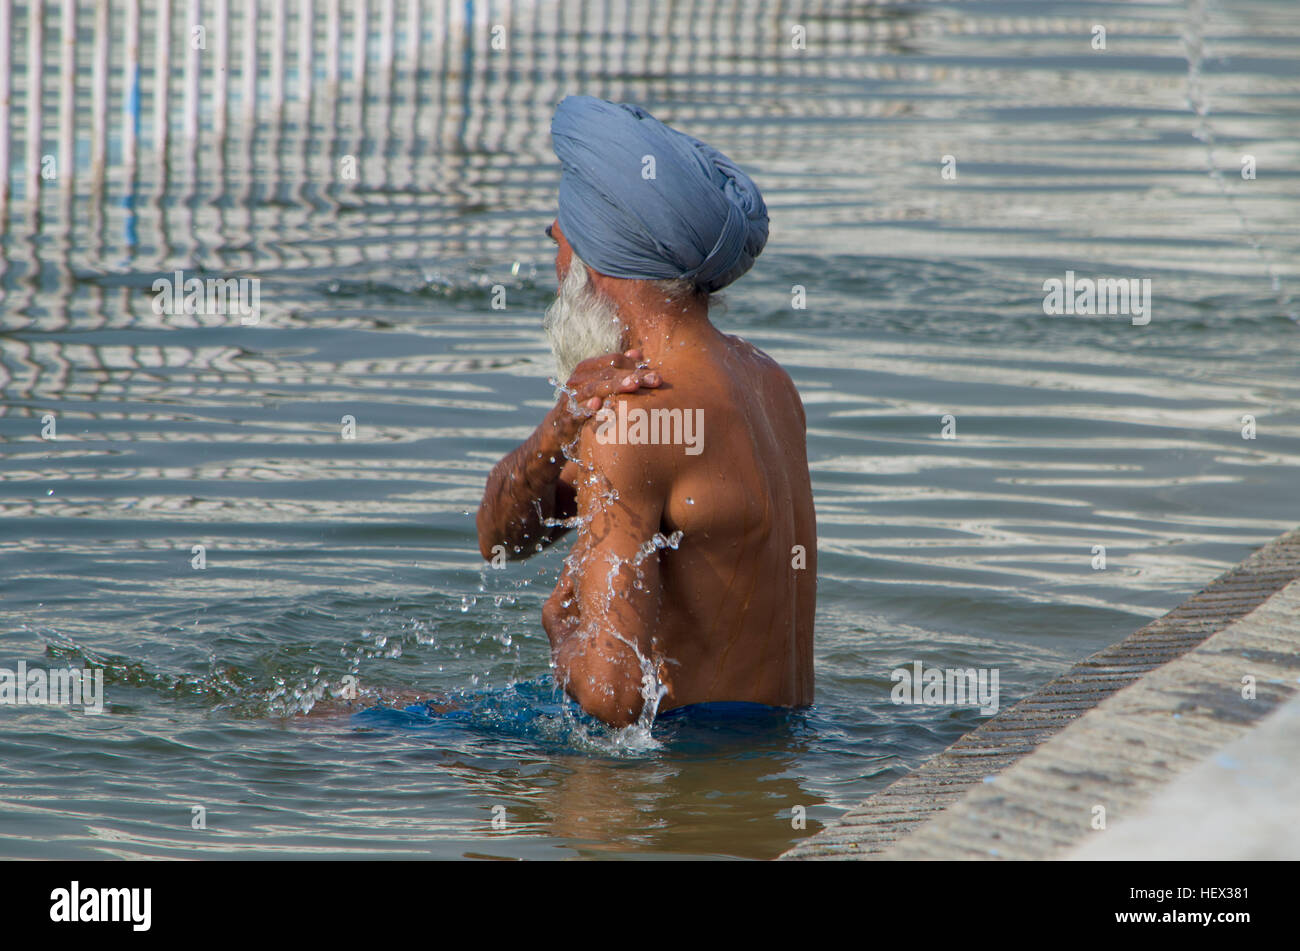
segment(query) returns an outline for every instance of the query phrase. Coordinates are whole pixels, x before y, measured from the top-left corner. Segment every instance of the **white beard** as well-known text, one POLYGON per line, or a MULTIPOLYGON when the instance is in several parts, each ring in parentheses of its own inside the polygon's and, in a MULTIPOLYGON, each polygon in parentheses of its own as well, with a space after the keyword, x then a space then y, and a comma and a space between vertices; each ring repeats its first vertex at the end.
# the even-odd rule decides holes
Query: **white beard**
POLYGON ((577 365, 586 359, 620 351, 623 329, 614 304, 602 295, 591 285, 586 265, 574 254, 569 269, 554 302, 546 310, 543 323, 556 363, 558 381, 562 384, 568 381, 577 365))

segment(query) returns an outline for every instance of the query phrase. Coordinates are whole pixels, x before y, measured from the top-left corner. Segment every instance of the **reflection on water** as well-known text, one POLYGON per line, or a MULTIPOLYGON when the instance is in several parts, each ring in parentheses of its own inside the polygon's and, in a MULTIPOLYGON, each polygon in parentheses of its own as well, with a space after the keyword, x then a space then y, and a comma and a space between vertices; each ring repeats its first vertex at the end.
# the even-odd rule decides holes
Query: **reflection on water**
POLYGON ((31 17, 12 3, 13 98, 0 282, 0 666, 91 662, 106 668, 108 716, 35 708, 0 708, 1 807, 27 838, 3 832, 2 855, 740 856, 771 857, 979 723, 974 710, 891 705, 889 671, 902 664, 999 668, 1005 706, 1076 659, 1128 633, 1297 520, 1295 468, 1300 459, 1296 275, 1300 89, 1295 6, 1286 2, 1071 4, 690 4, 372 2, 261 7, 257 43, 246 42, 235 3, 224 100, 203 76, 195 103, 177 57, 165 125, 156 122, 155 3, 141 3, 141 98, 136 130, 121 60, 127 13, 113 3, 102 105, 94 94, 95 45, 78 44, 77 123, 61 121, 60 15, 45 10, 40 96, 31 98, 31 17), (773 718, 666 718, 635 748, 573 712, 551 684, 539 615, 564 551, 494 572, 479 563, 472 515, 490 465, 531 430, 552 397, 540 316, 554 292, 548 240, 559 175, 546 132, 555 102, 571 91, 636 102, 743 161, 765 192, 773 238, 716 319, 781 360, 804 394, 820 532, 817 705, 773 718), (1153 280, 1153 321, 1044 316, 1041 284, 1066 272, 1153 280), (152 283, 180 268, 191 276, 260 278, 262 320, 154 313, 152 283), (415 697, 453 704, 451 713, 406 712, 415 697), (363 712, 334 714, 351 677, 363 712), (61 158, 55 181, 34 175, 46 152, 61 158), (1109 24, 1107 50, 1091 49, 1093 23, 1109 24), (507 25, 507 49, 492 49, 490 25, 507 25), (208 830, 190 828, 193 804, 207 807, 208 830), (791 309, 791 286, 807 288, 807 310, 791 309), (1107 546, 1107 570, 1092 571, 1093 546, 1107 546), (791 25, 806 26, 807 49, 791 47, 791 25), (1258 178, 1240 177, 1242 155, 1254 156, 1258 178), (941 438, 943 415, 954 415, 957 439, 941 438), (316 12, 304 44, 300 9, 316 12))

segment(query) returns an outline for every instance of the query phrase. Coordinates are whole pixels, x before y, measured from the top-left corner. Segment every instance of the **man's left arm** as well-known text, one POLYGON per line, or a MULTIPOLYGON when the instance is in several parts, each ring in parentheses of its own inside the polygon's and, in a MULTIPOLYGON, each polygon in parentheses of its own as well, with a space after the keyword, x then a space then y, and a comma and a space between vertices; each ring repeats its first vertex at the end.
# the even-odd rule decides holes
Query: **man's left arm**
POLYGON ((658 446, 602 445, 588 429, 580 446, 584 468, 595 476, 578 480, 578 513, 589 520, 574 545, 566 569, 577 611, 572 623, 552 643, 557 672, 569 693, 587 712, 618 728, 636 722, 643 706, 645 675, 657 671, 653 639, 658 625, 661 594, 659 556, 651 541, 660 528, 666 489, 655 473, 658 446))

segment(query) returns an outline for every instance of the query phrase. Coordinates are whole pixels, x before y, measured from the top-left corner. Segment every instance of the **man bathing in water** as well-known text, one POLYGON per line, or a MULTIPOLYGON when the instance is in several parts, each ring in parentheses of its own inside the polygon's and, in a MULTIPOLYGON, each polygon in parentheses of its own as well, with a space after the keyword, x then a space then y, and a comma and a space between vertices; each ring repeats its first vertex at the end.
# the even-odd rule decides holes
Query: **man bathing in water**
POLYGON ((816 526, 807 460, 804 410, 796 388, 778 364, 749 343, 717 331, 708 318, 709 296, 747 271, 767 240, 767 210, 755 185, 721 153, 660 123, 640 108, 571 96, 558 107, 551 130, 563 170, 558 219, 546 230, 557 246, 556 270, 561 290, 543 321, 566 390, 530 437, 493 468, 476 519, 483 558, 502 545, 510 558, 526 558, 578 526, 576 541, 542 614, 558 679, 584 710, 613 726, 631 725, 660 691, 659 711, 701 702, 746 701, 779 707, 813 702, 813 625, 816 590, 816 526))

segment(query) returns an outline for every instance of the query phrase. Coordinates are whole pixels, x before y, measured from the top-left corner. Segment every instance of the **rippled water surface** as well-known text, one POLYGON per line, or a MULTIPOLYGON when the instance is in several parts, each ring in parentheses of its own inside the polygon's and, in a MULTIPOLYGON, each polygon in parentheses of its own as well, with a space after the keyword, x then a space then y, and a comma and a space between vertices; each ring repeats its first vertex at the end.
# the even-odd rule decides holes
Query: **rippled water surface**
MULTIPOLYGON (((414 71, 403 2, 392 68, 376 32, 359 96, 348 45, 333 86, 320 60, 306 98, 290 43, 284 108, 264 73, 254 127, 235 89, 224 140, 205 111, 198 146, 175 134, 161 163, 146 100, 135 167, 112 136, 102 179, 79 143, 75 182, 33 184, 24 81, 27 16, 14 14, 13 194, 4 228, 0 352, 0 666, 88 664, 106 669, 107 713, 0 706, 0 855, 31 857, 459 857, 774 856, 979 724, 977 710, 892 705, 890 670, 911 663, 999 668, 1003 706, 1172 606, 1300 517, 1300 172, 1300 10, 1290 2, 754 4, 512 4, 425 4, 414 71), (789 370, 804 397, 820 535, 816 705, 804 711, 669 715, 647 735, 618 735, 576 714, 551 685, 540 610, 568 546, 494 572, 479 559, 473 517, 489 467, 530 432, 552 398, 540 315, 556 290, 548 239, 559 177, 546 130, 556 101, 578 91, 633 102, 738 158, 763 188, 772 216, 772 241, 715 321, 766 349, 789 370), (153 313, 152 282, 175 271, 261 279, 261 321, 153 313), (1042 283, 1065 274, 1152 279, 1152 321, 1044 315, 1042 283), (372 710, 354 716, 319 703, 352 676, 372 710), (392 698, 454 700, 446 713, 392 698), (496 22, 509 23, 507 50, 488 43, 496 22), (807 50, 791 49, 791 24, 806 27, 807 50), (1107 50, 1091 49, 1093 24, 1107 26, 1107 50), (1106 570, 1092 570, 1093 546, 1106 545, 1106 570), (806 288, 807 309, 791 308, 792 285, 806 288), (955 416, 956 439, 940 438, 943 415, 955 416), (807 808, 808 829, 792 829, 793 807, 807 808), (1257 178, 1241 178, 1242 155, 1254 156, 1257 178)), ((56 151, 56 80, 47 76, 43 148, 56 151)), ((57 17, 47 13, 45 70, 58 63, 57 17)), ((115 117, 126 95, 114 70, 107 104, 115 117)), ((385 4, 370 2, 371 30, 382 30, 385 4)))

